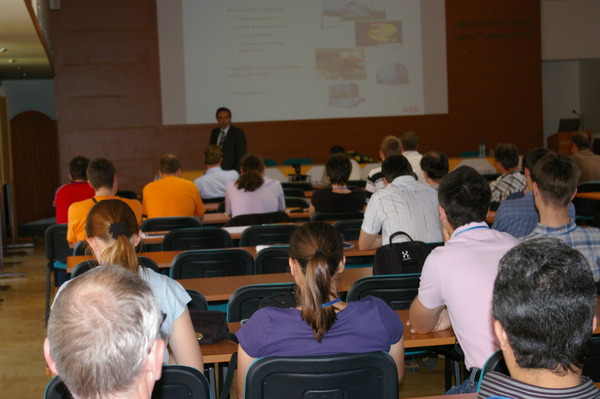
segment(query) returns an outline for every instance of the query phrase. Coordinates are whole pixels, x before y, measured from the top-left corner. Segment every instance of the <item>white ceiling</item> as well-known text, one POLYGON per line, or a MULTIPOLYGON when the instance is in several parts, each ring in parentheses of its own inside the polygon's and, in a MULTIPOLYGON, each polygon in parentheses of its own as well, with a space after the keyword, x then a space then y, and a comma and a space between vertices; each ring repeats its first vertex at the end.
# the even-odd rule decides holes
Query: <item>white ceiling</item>
POLYGON ((0 0, 0 49, 5 48, 6 52, 0 52, 0 80, 15 79, 32 79, 53 78, 52 66, 33 19, 30 11, 37 5, 28 5, 31 0, 0 0))

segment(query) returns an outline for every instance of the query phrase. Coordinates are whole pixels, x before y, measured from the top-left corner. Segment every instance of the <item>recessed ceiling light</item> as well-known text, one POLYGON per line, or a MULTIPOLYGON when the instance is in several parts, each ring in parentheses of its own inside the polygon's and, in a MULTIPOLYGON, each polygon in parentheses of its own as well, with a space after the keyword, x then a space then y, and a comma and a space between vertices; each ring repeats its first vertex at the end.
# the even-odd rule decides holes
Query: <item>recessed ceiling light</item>
POLYGON ((3 53, 9 51, 7 49, 2 47, 1 49, 0 47, 0 53, 3 53))
POLYGON ((16 62, 17 60, 12 58, 7 61, 12 64, 16 62))

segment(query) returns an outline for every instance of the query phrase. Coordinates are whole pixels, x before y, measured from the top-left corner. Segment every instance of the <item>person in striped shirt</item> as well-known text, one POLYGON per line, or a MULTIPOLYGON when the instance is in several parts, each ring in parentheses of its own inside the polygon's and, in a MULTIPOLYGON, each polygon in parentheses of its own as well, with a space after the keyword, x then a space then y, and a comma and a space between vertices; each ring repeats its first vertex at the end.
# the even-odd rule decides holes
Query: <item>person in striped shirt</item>
POLYGON ((581 253, 556 238, 542 237, 526 241, 511 250, 501 259, 493 292, 494 331, 499 341, 510 376, 493 371, 484 374, 479 391, 479 398, 502 397, 517 399, 543 398, 600 399, 600 392, 583 372, 585 359, 596 322, 594 314, 596 302, 596 292, 592 274, 585 258, 581 253))

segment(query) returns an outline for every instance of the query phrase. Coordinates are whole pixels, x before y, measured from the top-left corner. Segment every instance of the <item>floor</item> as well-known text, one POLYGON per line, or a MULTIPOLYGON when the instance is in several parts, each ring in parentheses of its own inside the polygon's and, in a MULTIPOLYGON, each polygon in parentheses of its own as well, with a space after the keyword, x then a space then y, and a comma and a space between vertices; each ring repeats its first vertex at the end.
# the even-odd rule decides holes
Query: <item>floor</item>
MULTIPOLYGON (((27 272, 25 277, 0 278, 0 285, 10 285, 9 289, 0 291, 0 296, 3 300, 0 304, 0 341, 2 345, 0 352, 0 392, 4 398, 38 399, 43 397, 44 389, 51 377, 45 374, 46 369, 42 351, 42 345, 45 334, 44 320, 45 294, 45 252, 43 238, 33 238, 34 247, 23 256, 10 256, 5 253, 5 272, 27 272), (6 264, 12 261, 20 261, 19 265, 6 264)), ((426 371, 422 365, 416 370, 407 369, 400 391, 401 398, 436 395, 444 392, 443 358, 433 371, 426 371)))

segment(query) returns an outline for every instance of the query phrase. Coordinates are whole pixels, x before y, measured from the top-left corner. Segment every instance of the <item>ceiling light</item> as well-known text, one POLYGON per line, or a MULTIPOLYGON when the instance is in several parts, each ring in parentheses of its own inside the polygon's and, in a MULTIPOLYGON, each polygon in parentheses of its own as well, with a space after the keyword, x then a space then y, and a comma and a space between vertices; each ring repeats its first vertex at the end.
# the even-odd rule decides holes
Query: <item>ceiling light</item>
POLYGON ((16 62, 17 60, 12 58, 7 61, 11 64, 12 64, 16 62))
POLYGON ((7 49, 2 47, 1 49, 0 47, 0 53, 3 53, 9 51, 7 49))

